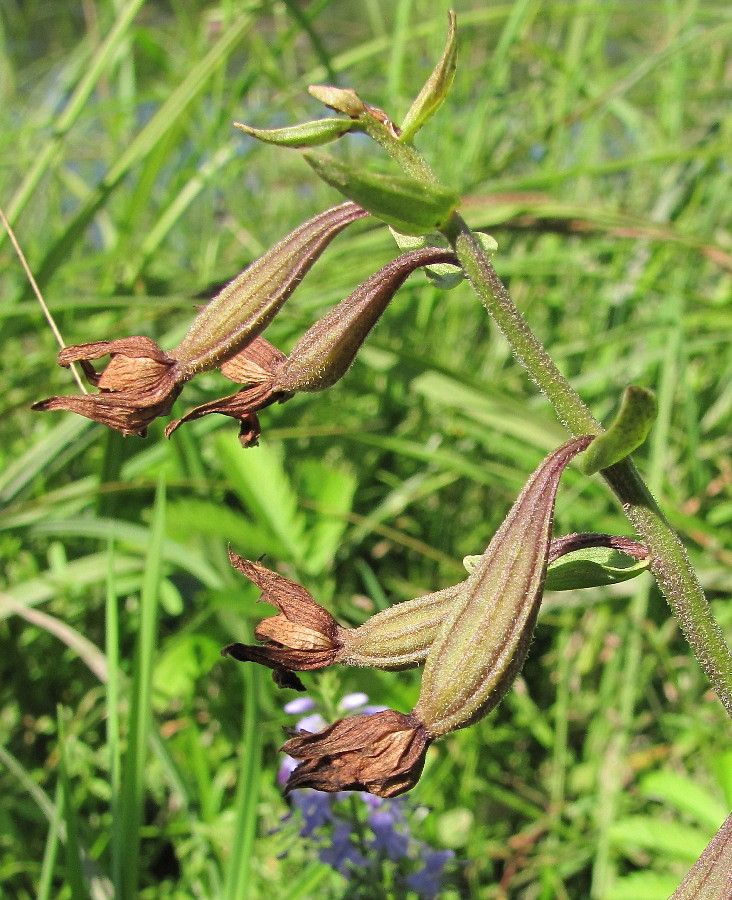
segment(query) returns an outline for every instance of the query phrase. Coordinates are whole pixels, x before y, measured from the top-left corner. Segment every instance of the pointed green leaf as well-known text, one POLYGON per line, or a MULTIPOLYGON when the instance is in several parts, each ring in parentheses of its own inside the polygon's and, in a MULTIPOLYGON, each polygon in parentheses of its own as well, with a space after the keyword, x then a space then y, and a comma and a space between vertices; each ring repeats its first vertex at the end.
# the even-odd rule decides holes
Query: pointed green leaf
POLYGON ((645 441, 657 414, 657 406, 655 396, 650 390, 637 386, 629 386, 624 393, 619 411, 607 431, 595 438, 581 462, 580 467, 584 474, 591 475, 620 461, 626 457, 645 441))
POLYGON ((341 118, 326 118, 277 129, 258 129, 239 122, 234 122, 234 126, 248 135, 266 143, 292 148, 299 148, 316 146, 331 142, 341 137, 350 131, 362 130, 361 124, 356 120, 341 118))
POLYGON ((636 560, 608 548, 587 548, 566 555, 548 567, 545 585, 545 590, 561 591, 616 584, 636 577, 641 574, 648 568, 649 560, 636 560))
POLYGON ((379 175, 351 167, 328 155, 305 150, 303 155, 307 162, 321 178, 344 195, 393 228, 408 235, 422 235, 439 228, 446 223, 459 203, 459 196, 453 192, 439 186, 428 184, 407 176, 379 175))
POLYGON ((401 127, 400 141, 409 142, 416 133, 434 114, 444 102, 453 80, 456 68, 457 52, 456 18, 453 10, 448 10, 448 34, 445 48, 439 61, 407 113, 401 127))

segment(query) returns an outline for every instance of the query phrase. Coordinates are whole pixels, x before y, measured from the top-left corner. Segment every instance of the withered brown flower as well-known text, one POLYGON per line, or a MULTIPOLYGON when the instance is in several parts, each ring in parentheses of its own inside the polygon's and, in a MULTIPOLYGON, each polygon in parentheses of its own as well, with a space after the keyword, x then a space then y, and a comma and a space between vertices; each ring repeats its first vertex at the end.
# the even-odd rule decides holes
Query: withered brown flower
POLYGON ((140 336, 111 341, 102 341, 66 347, 58 355, 59 364, 66 367, 78 361, 89 383, 99 388, 100 393, 93 395, 69 396, 55 396, 36 403, 31 408, 36 411, 67 410, 114 428, 124 435, 136 434, 145 437, 147 427, 156 417, 168 413, 187 378, 178 361, 163 351, 150 339, 140 336), (90 361, 109 355, 110 361, 101 373, 97 373, 90 361))
POLYGON ((229 549, 230 563, 263 592, 258 601, 269 603, 278 610, 278 615, 266 618, 255 629, 255 638, 268 642, 262 646, 233 643, 223 648, 221 654, 242 661, 253 661, 269 667, 278 685, 304 691, 303 685, 292 671, 306 671, 326 667, 334 662, 342 646, 341 629, 330 614, 312 599, 311 595, 300 585, 268 569, 259 563, 247 561, 229 549))
POLYGON ((590 444, 591 435, 570 440, 554 451, 534 471, 469 578, 453 594, 428 650, 417 704, 408 716, 391 711, 372 716, 342 719, 314 735, 294 735, 281 749, 301 761, 288 780, 287 788, 312 787, 321 790, 363 789, 387 797, 409 790, 418 781, 429 741, 476 722, 497 705, 515 680, 525 660, 539 610, 550 551, 554 504, 560 477, 570 460, 590 444))
MULTIPOLYGON (((348 225, 367 215, 358 205, 348 202, 321 213, 301 225, 244 270, 199 312, 182 341, 172 350, 164 351, 149 338, 138 336, 112 341, 102 341, 65 347, 58 355, 59 364, 66 367, 79 361, 88 381, 100 390, 93 396, 55 396, 34 404, 35 411, 67 410, 114 428, 124 434, 145 435, 147 427, 157 416, 167 415, 184 384, 197 373, 218 368, 236 382, 257 385, 257 362, 269 371, 281 354, 265 342, 256 345, 256 340, 334 237, 348 225), (109 355, 110 361, 101 373, 96 372, 90 361, 109 355)), ((256 416, 249 442, 256 442, 256 416)))
POLYGON ((411 789, 419 779, 423 769, 426 752, 431 740, 422 724, 412 715, 404 715, 391 709, 368 715, 358 715, 341 719, 315 734, 304 732, 289 732, 291 736, 281 749, 294 758, 302 761, 289 777, 285 789, 286 793, 294 789, 307 787, 327 792, 346 790, 364 790, 381 797, 392 797, 411 789))
POLYGON ((181 424, 214 413, 240 420, 240 441, 244 447, 255 446, 260 433, 257 412, 276 402, 283 402, 298 392, 316 392, 324 390, 336 383, 347 371, 364 341, 401 285, 414 270, 425 265, 457 261, 451 251, 430 247, 405 253, 389 263, 360 285, 356 290, 305 332, 287 357, 262 338, 245 348, 221 366, 222 373, 231 380, 247 386, 235 394, 198 406, 166 427, 165 434, 169 437, 181 424))

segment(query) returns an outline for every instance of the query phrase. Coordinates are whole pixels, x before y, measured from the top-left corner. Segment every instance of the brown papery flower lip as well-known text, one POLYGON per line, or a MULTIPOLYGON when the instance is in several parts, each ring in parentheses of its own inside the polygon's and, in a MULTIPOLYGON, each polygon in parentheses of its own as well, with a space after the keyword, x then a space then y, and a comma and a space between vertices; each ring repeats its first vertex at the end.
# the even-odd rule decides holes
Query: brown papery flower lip
POLYGON ((264 567, 261 563, 248 561, 229 549, 230 563, 262 591, 260 602, 266 602, 277 608, 279 614, 265 619, 255 628, 255 638, 268 642, 262 646, 233 643, 223 648, 221 654, 239 660, 259 663, 273 670, 273 677, 278 686, 304 690, 303 685, 292 671, 307 671, 326 667, 334 662, 341 648, 340 628, 328 611, 316 603, 308 592, 298 584, 264 567))
POLYGON ((147 337, 135 336, 118 340, 94 342, 66 347, 58 355, 58 363, 65 368, 78 361, 89 383, 98 388, 100 393, 93 395, 54 396, 34 404, 31 409, 38 411, 63 410, 70 411, 120 431, 124 435, 136 434, 144 437, 148 426, 156 417, 168 414, 187 377, 181 370, 177 361, 168 355, 147 337), (109 355, 110 361, 101 372, 97 372, 90 361, 109 355))
POLYGON ((393 797, 411 789, 417 782, 422 772, 427 749, 431 741, 418 718, 391 710, 385 710, 368 715, 358 715, 341 719, 317 733, 287 731, 291 736, 281 749, 290 756, 301 761, 287 781, 285 793, 300 788, 313 788, 320 791, 363 790, 381 797, 393 797))

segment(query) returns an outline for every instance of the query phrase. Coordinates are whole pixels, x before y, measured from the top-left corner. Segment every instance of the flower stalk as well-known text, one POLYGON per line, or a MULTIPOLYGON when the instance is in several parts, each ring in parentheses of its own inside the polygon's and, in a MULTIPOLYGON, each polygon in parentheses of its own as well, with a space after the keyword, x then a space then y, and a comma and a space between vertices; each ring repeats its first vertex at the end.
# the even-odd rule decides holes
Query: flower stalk
MULTIPOLYGON (((631 457, 600 471, 650 554, 650 569, 669 604, 693 653, 728 713, 732 717, 732 653, 714 616, 680 538, 671 527, 638 472, 631 457)), ((459 213, 455 212, 442 232, 451 244, 475 293, 506 339, 515 357, 537 387, 548 399, 559 419, 574 435, 603 433, 603 428, 558 368, 515 305, 485 252, 459 213)), ((421 154, 408 142, 401 143, 389 130, 375 122, 367 131, 408 174, 433 186, 437 180, 421 154)))
MULTIPOLYGON (((696 658, 728 712, 732 717, 732 653, 713 614, 681 541, 669 524, 639 474, 632 460, 628 458, 600 472, 618 499, 641 540, 649 549, 650 569, 669 603, 696 658)), ((460 216, 455 214, 446 233, 474 290, 508 342, 516 358, 551 404, 560 420, 575 434, 587 433, 600 434, 602 429, 587 407, 558 369, 515 306, 490 261, 460 216)))

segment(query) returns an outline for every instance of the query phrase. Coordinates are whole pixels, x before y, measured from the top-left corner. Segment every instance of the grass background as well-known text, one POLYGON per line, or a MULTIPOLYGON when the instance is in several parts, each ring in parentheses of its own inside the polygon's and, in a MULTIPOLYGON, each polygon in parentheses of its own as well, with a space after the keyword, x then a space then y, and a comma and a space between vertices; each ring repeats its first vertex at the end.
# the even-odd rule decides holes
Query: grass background
MULTIPOLYGON (((226 543, 300 581, 345 623, 361 622, 370 611, 459 580, 462 556, 482 550, 530 471, 566 434, 524 376, 467 286, 441 294, 417 275, 404 287, 346 378, 328 393, 265 410, 261 447, 243 452, 231 421, 211 416, 164 439, 158 422, 145 440, 123 437, 70 414, 31 414, 32 401, 75 388, 5 236, 1 235, 0 281, 4 374, 0 486, 4 578, 0 598, 0 880, 11 897, 272 897, 349 896, 349 886, 279 822, 287 810, 275 780, 285 699, 263 672, 218 659, 220 645, 251 638, 257 593, 227 566, 226 543)), ((631 381, 658 391, 660 419, 637 459, 662 507, 681 532, 726 635, 732 634, 730 410, 732 406, 730 184, 732 15, 723 1, 457 3, 462 56, 450 99, 417 142, 441 178, 463 194, 466 219, 497 237, 496 265, 519 307, 596 415, 606 420, 631 381)), ((130 1, 2 3, 0 46, 0 198, 68 344, 142 333, 171 348, 186 329, 196 305, 299 222, 338 200, 294 153, 257 144, 231 128, 234 119, 265 128, 323 114, 305 89, 313 81, 350 86, 399 121, 443 46, 447 4, 436 0, 187 3, 130 1)), ((492 717, 437 744, 414 792, 413 832, 424 842, 456 851, 443 888, 445 897, 666 898, 732 807, 732 765, 727 720, 648 577, 617 588, 547 596, 524 676, 492 717)), ((266 334, 285 351, 309 324, 396 252, 386 228, 362 222, 339 237, 266 334)), ((555 530, 629 531, 603 484, 568 471, 560 493, 555 530)), ((417 697, 418 675, 339 670, 305 678, 324 705, 348 691, 365 690, 373 700, 406 712, 417 697)), ((229 391, 214 373, 188 386, 176 411, 229 391)), ((391 165, 363 138, 341 141, 340 153, 387 172, 391 165)))

